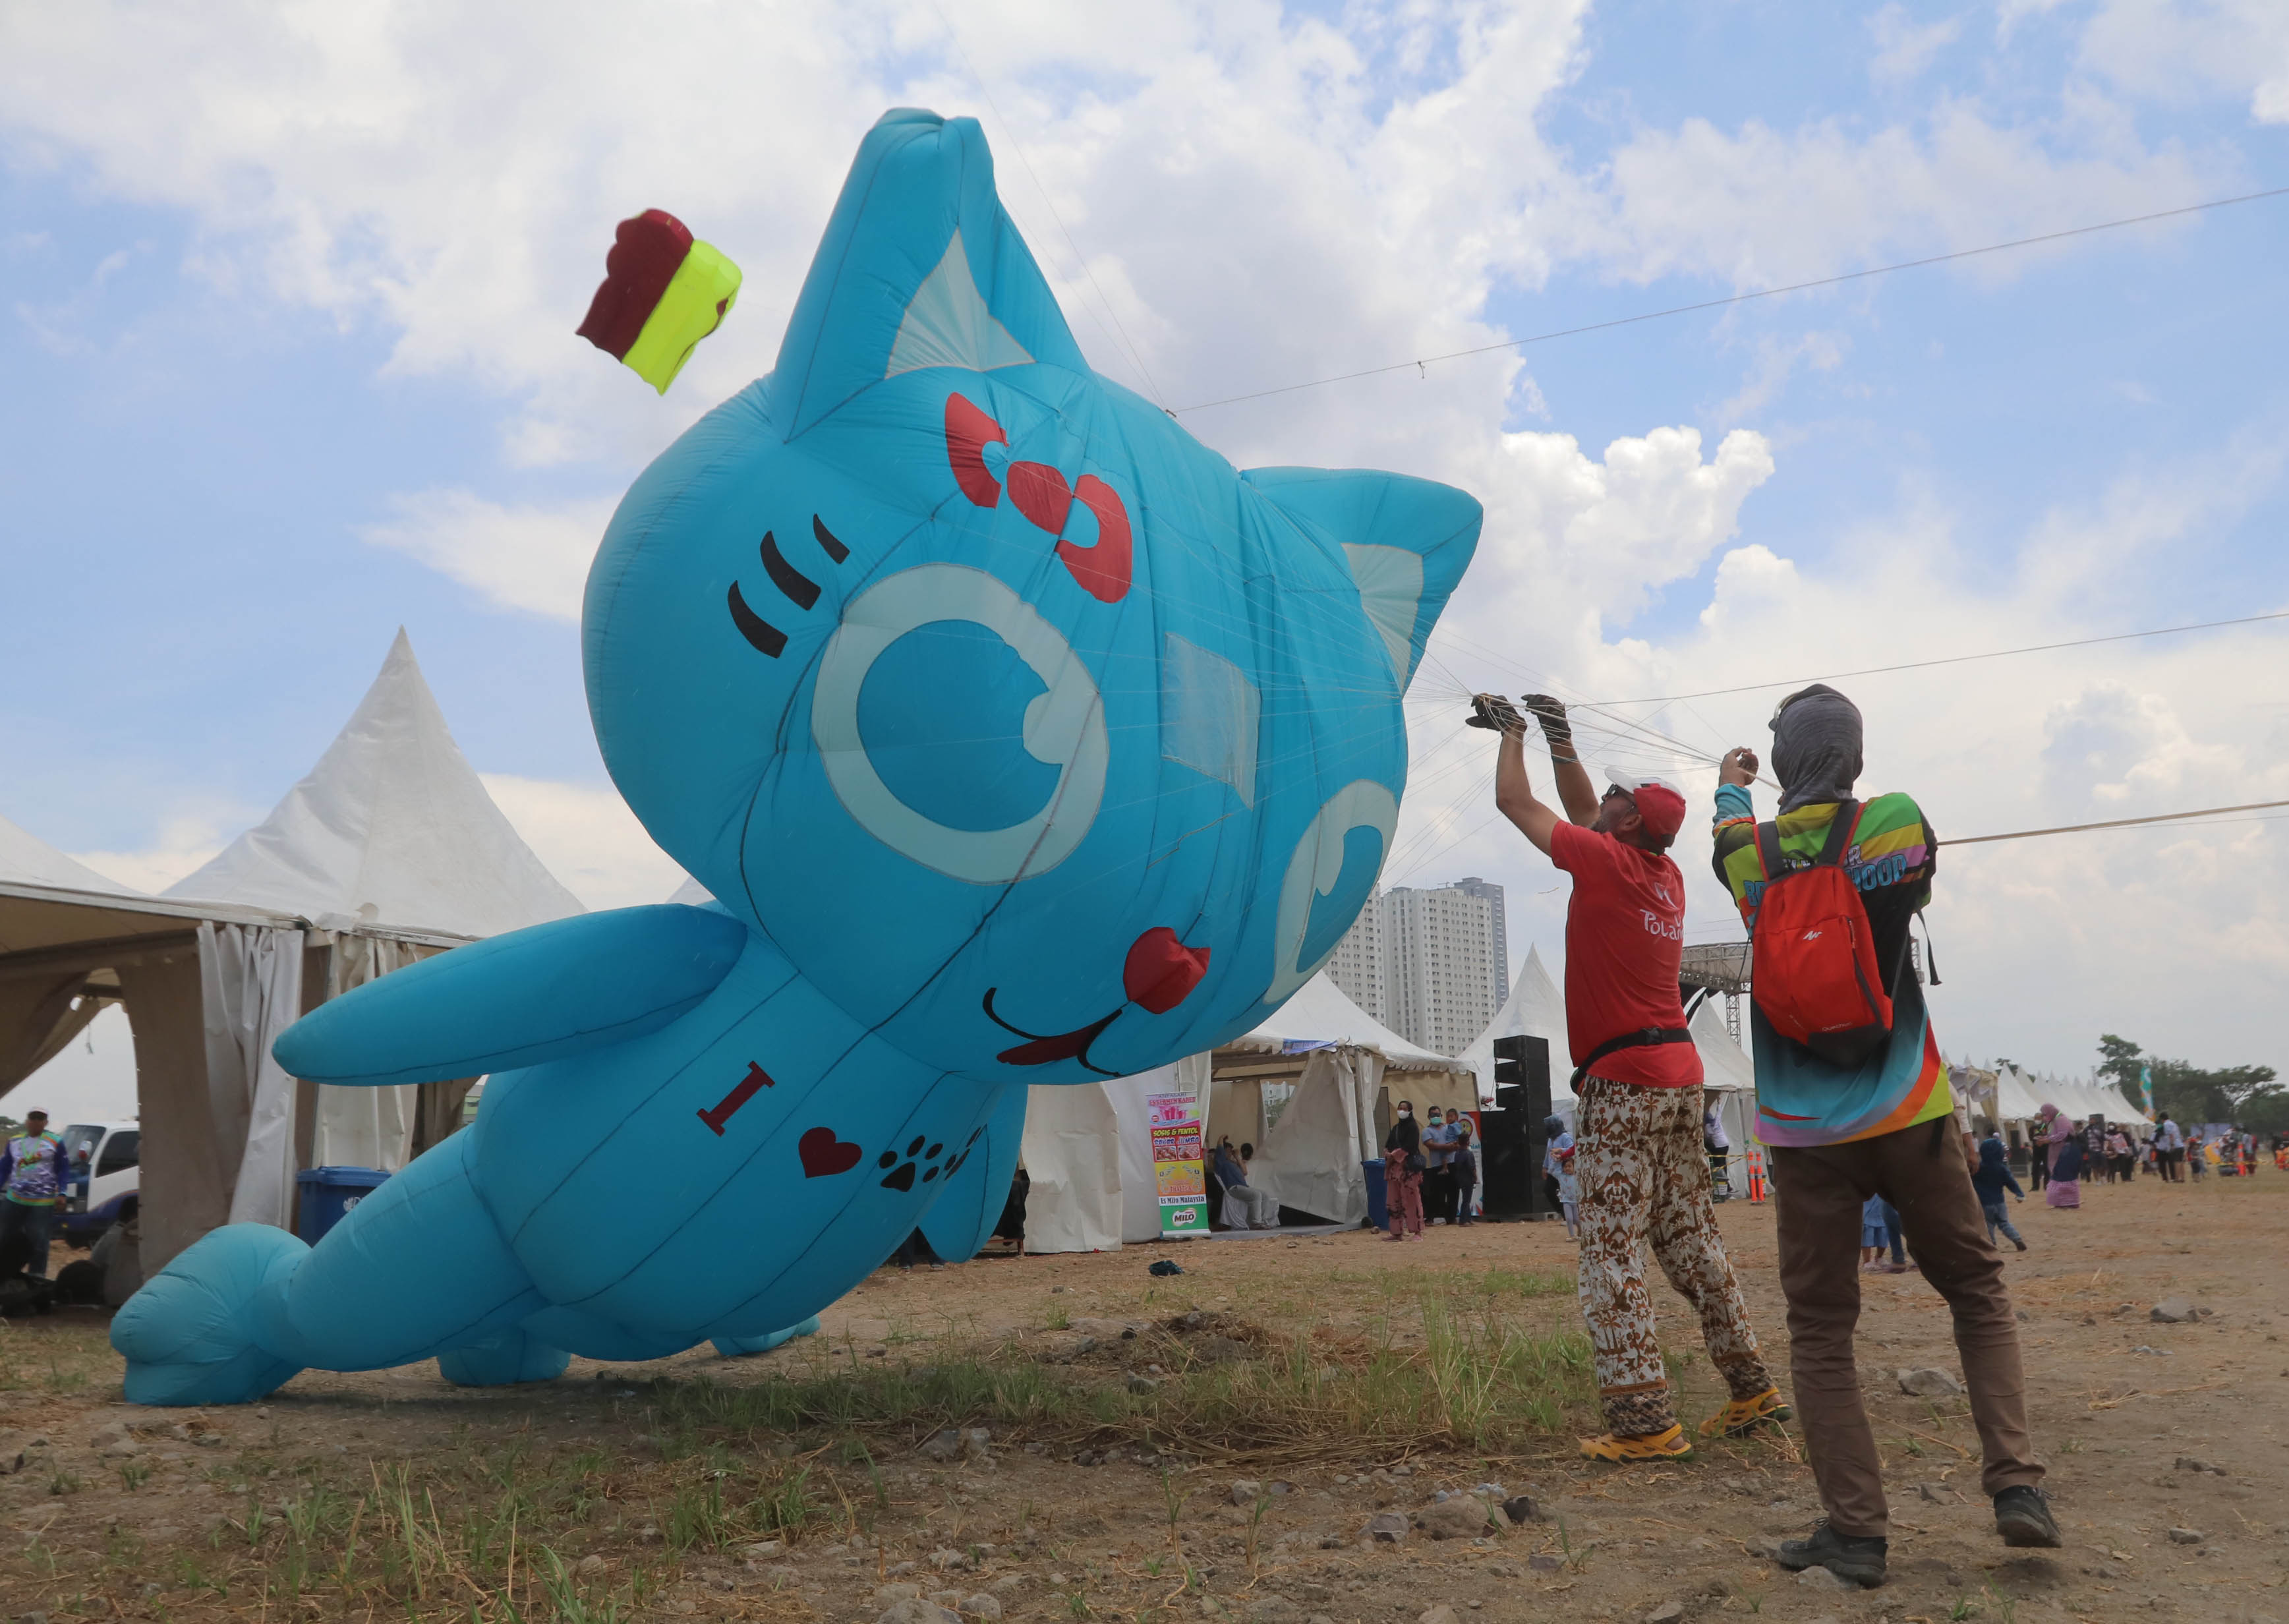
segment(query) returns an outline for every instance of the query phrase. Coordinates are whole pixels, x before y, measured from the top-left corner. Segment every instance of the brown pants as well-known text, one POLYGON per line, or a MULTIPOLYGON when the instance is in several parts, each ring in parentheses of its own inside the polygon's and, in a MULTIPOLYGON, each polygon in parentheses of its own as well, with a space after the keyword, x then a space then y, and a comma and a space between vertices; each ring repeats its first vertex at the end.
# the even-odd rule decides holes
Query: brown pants
POLYGON ((1899 1210, 1908 1247, 1926 1278, 1947 1302, 1983 1454, 1982 1488, 1987 1494, 2041 1482, 2045 1469, 2033 1457, 2025 1416, 2025 1390, 2014 1313, 1951 1118, 1831 1147, 1775 1148, 1770 1153, 1776 1202, 1781 1283, 1787 1301, 1796 1410, 1823 1505, 1837 1532, 1857 1537, 1884 1536, 1889 1526, 1878 1453, 1862 1397, 1853 1350, 1862 1290, 1857 1260, 1861 1207, 1870 1194, 1881 1194, 1899 1210))

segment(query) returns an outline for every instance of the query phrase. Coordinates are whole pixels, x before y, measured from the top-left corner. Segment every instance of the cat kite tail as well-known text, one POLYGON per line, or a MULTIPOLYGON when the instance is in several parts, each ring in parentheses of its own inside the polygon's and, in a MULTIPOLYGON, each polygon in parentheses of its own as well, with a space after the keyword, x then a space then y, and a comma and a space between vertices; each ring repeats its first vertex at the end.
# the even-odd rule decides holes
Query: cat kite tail
POLYGON ((312 1249, 274 1228, 227 1226, 177 1257, 116 1319, 131 1399, 159 1405, 251 1401, 306 1367, 365 1370, 436 1357, 450 1380, 480 1385, 553 1376, 572 1355, 618 1360, 763 1347, 843 1294, 918 1226, 944 1256, 969 1256, 1001 1212, 1017 1160, 1028 1087, 1132 1075, 1216 1047, 1260 1023, 1321 967, 1371 891, 1396 825, 1407 762, 1401 696, 1477 542, 1480 506, 1459 490, 1381 472, 1233 467, 1156 407, 1092 370, 999 197, 977 123, 897 109, 866 134, 798 299, 775 368, 690 426, 626 493, 592 565, 582 617, 586 692, 603 760, 635 816, 717 901, 590 913, 455 949, 322 1005, 276 1045, 291 1074, 340 1087, 490 1075, 477 1119, 386 1182, 312 1249))
POLYGON ((619 223, 606 261, 607 272, 577 333, 626 365, 663 395, 698 344, 719 326, 736 300, 742 277, 738 266, 710 244, 696 240, 682 221, 663 211, 650 210, 619 223))

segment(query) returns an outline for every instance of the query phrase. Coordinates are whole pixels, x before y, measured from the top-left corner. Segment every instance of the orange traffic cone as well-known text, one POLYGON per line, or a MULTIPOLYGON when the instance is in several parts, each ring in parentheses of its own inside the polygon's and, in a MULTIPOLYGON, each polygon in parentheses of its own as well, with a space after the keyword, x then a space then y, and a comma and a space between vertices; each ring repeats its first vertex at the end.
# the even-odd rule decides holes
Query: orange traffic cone
POLYGON ((1760 1153, 1752 1147, 1748 1153, 1749 1198, 1751 1205, 1764 1204, 1767 1199, 1766 1180, 1760 1153))

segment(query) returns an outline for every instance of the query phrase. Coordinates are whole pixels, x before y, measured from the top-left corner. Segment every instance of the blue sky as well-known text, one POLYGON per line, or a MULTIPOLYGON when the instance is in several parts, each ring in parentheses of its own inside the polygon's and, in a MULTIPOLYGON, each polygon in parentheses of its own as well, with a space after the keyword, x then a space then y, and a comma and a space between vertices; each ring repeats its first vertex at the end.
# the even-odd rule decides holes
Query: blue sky
MULTIPOLYGON (((1173 404, 2289 182, 2289 29, 2270 4, 1666 5, 1546 1, 1511 6, 1139 7, 1121 23, 1022 4, 715 10, 701 52, 636 36, 609 8, 567 5, 550 36, 386 8, 358 23, 227 6, 196 29, 98 4, 0 22, 0 814, 137 883, 164 884, 261 814, 324 748, 404 624, 465 751, 482 771, 589 795, 605 783, 587 730, 569 592, 603 506, 691 416, 769 365, 792 292, 857 133, 893 100, 980 114, 1001 153, 1003 188, 1102 370, 1133 379, 1108 304, 1173 404), (571 336, 618 215, 673 206, 748 269, 740 308, 665 402, 571 336)), ((1630 328, 1187 418, 1235 459, 1376 463, 1457 479, 1488 501, 1488 539, 1444 657, 1463 685, 1525 686, 1524 669, 1597 698, 1694 689, 2272 609, 2287 600, 2288 197, 2158 227, 1630 328)), ((2104 1019, 2201 1059, 2289 1061, 2274 1036, 2213 1007, 2289 968, 2275 826, 2251 824, 2172 844, 2131 836, 1961 866, 1956 929, 1992 961, 1943 1017, 1955 1047, 2077 1068, 2104 1019), (2126 936, 2153 967, 2127 1012, 2091 991, 2126 936)), ((1870 680, 1871 770, 1924 792, 1943 830, 1967 832, 2289 795, 2278 633, 1963 668, 1930 681, 1870 680)), ((1562 892, 1484 812, 1467 761, 1410 794, 1418 880, 1476 871, 1512 886, 1513 953, 1556 944, 1562 892)), ((1666 719, 1692 752, 1755 737, 1768 694, 1666 719)), ((1451 714, 1423 703, 1420 760, 1460 761, 1451 714)), ((611 903, 644 895, 658 860, 634 851, 611 903)), ((1704 935, 1723 925, 1714 890, 1695 899, 1704 935)))

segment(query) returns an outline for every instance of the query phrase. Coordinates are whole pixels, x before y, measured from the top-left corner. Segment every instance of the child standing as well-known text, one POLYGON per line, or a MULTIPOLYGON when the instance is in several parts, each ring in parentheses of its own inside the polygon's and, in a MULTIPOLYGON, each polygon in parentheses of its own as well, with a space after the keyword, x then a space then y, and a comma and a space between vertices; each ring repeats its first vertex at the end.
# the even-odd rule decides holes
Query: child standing
POLYGON ((1998 1134, 1992 1134, 1979 1145, 1980 1164, 1972 1179, 1983 1211, 1990 1242, 1998 1230, 2021 1252, 2027 1250, 2027 1245, 2009 1220, 2003 1198, 2006 1189, 2023 1203, 2025 1194, 2009 1168, 2006 1151, 1998 1134))
POLYGON ((1577 1214, 1578 1184, 1575 1168, 1575 1146, 1573 1134, 1566 1129, 1562 1118, 1553 1114, 1545 1119, 1546 1149, 1544 1161, 1544 1173, 1556 1182, 1559 1200, 1570 1238, 1580 1238, 1577 1214))
POLYGON ((1870 1195, 1863 1204, 1862 1226, 1861 1266, 1863 1271, 1877 1269, 1881 1264, 1888 1234, 1884 1211, 1885 1204, 1880 1195, 1870 1195))

